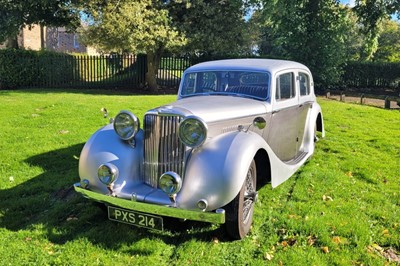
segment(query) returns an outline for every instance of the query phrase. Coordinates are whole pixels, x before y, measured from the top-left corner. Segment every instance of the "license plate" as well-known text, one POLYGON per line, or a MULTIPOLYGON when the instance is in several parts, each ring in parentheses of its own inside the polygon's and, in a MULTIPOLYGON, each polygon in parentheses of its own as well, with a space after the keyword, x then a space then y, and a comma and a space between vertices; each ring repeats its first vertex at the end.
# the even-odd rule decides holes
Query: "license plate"
POLYGON ((155 216, 142 213, 124 209, 118 208, 112 206, 108 206, 108 218, 111 220, 120 222, 141 227, 158 230, 163 231, 163 221, 162 217, 155 216))

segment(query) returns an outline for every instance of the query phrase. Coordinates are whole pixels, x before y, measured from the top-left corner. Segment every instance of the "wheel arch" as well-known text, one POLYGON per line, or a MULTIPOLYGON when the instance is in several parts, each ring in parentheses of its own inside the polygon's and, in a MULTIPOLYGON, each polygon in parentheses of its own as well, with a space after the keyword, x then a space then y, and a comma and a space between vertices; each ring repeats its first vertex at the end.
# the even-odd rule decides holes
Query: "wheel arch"
POLYGON ((256 153, 254 157, 255 163, 256 163, 257 177, 257 189, 266 184, 271 182, 271 163, 267 151, 263 149, 259 149, 256 153))

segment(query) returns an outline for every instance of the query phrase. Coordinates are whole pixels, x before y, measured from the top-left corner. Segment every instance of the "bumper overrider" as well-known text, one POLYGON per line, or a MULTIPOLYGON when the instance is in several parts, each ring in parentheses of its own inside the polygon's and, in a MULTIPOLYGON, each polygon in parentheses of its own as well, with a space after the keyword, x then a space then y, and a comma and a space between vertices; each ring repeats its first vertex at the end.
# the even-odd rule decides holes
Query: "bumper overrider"
POLYGON ((207 212, 181 209, 171 206, 157 205, 148 203, 133 201, 99 193, 91 191, 87 189, 81 187, 80 183, 75 183, 74 186, 75 191, 80 194, 84 197, 107 205, 110 205, 128 210, 135 211, 152 215, 164 216, 168 217, 213 223, 217 224, 221 224, 225 223, 225 210, 221 209, 211 212, 207 212))

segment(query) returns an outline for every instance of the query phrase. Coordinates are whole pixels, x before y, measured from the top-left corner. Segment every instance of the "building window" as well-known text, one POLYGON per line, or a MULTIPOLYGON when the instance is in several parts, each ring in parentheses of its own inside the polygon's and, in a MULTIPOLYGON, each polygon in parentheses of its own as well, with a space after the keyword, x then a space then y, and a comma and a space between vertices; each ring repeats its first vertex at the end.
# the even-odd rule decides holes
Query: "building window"
POLYGON ((73 44, 74 48, 79 48, 80 47, 79 43, 78 36, 79 35, 75 34, 73 36, 73 44))

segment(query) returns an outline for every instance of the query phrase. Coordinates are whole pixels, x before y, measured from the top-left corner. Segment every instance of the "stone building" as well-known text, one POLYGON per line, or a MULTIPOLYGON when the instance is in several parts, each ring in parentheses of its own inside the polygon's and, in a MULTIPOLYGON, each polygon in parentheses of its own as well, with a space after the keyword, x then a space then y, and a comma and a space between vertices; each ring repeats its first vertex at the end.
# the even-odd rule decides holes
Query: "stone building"
MULTIPOLYGON (((80 43, 78 33, 72 32, 67 31, 64 27, 41 27, 37 25, 30 26, 32 27, 27 26, 23 28, 17 38, 18 42, 18 47, 26 49, 37 50, 44 49, 52 51, 70 53, 83 53, 87 54, 92 55, 98 54, 96 50, 92 47, 88 47, 80 43)), ((0 44, 0 48, 5 48, 5 43, 0 44)))

